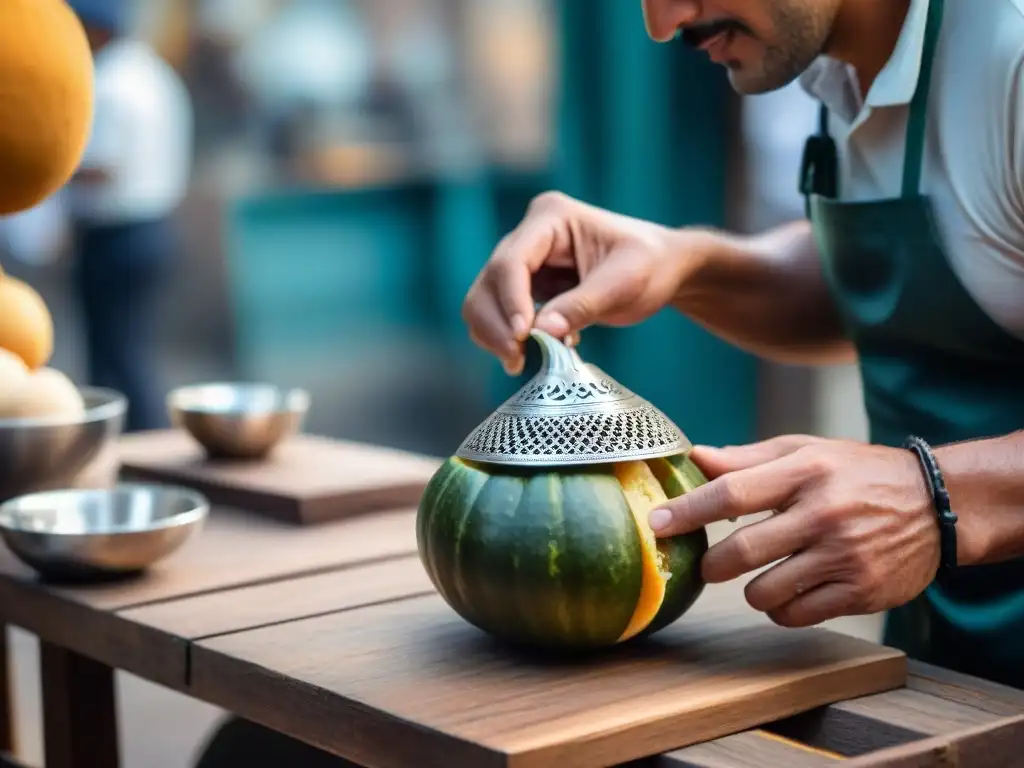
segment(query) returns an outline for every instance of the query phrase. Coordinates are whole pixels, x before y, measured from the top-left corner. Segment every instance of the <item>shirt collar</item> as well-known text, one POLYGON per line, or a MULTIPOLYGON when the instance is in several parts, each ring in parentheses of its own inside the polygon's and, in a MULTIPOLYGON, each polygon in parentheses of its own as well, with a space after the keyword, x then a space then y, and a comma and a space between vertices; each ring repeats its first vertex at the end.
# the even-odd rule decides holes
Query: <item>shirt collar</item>
MULTIPOLYGON (((885 107, 909 104, 915 92, 921 69, 929 0, 911 0, 904 23, 891 56, 876 78, 865 100, 868 107, 885 107)), ((813 63, 800 78, 800 84, 808 94, 822 101, 825 105, 841 114, 850 108, 850 93, 856 81, 855 76, 848 66, 836 60, 823 56, 813 63)))

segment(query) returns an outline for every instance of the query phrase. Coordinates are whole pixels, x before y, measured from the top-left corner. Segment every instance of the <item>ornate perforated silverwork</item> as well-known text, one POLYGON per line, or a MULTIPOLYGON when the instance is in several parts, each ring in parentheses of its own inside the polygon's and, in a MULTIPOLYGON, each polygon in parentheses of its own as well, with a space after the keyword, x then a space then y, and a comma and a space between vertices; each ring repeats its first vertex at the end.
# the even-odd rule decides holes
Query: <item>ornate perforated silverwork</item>
POLYGON ((462 458, 501 464, 538 465, 565 465, 649 458, 674 454, 687 450, 691 445, 678 427, 653 405, 613 380, 595 366, 584 363, 574 348, 564 345, 544 332, 536 331, 531 335, 544 351, 544 361, 541 371, 469 435, 456 454, 462 458))

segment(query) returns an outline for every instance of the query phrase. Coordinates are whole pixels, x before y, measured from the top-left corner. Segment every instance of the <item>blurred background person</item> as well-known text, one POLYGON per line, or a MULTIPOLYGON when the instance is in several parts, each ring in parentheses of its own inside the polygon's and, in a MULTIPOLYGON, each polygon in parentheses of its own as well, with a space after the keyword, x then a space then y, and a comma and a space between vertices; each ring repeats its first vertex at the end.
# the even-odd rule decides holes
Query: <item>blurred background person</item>
POLYGON ((93 132, 80 169, 69 184, 65 198, 74 254, 73 283, 81 305, 87 343, 88 380, 92 385, 113 387, 129 398, 127 431, 159 428, 166 419, 154 352, 154 339, 158 316, 157 302, 179 249, 175 215, 188 189, 192 163, 193 115, 189 94, 175 72, 148 44, 125 33, 128 9, 123 0, 71 0, 70 4, 85 26, 95 58, 96 102, 93 132))

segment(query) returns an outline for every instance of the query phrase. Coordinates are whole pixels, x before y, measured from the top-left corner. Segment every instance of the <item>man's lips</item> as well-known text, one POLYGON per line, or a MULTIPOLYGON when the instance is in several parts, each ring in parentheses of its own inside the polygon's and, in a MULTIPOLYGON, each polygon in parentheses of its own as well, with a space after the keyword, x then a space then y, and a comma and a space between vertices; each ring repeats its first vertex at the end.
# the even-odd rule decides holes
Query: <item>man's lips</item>
POLYGON ((733 40, 737 32, 745 31, 742 23, 729 19, 707 22, 695 26, 681 28, 680 35, 687 44, 698 50, 709 52, 712 58, 722 53, 724 48, 733 40))
POLYGON ((724 40, 731 32, 723 30, 708 38, 706 38, 697 44, 697 49, 704 51, 708 51, 719 42, 724 40))
POLYGON ((701 50, 706 51, 712 61, 718 63, 724 63, 728 58, 728 53, 736 34, 735 30, 730 29, 722 32, 716 35, 701 45, 701 50))

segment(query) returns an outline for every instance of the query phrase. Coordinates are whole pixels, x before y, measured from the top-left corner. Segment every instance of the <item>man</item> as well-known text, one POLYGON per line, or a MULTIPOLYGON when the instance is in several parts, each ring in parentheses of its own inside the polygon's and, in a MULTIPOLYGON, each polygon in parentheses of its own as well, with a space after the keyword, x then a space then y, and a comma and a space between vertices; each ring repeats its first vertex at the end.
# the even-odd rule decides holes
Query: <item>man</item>
POLYGON ((532 325, 563 338, 592 324, 631 325, 670 304, 712 332, 770 360, 811 364, 857 361, 862 376, 872 444, 787 436, 744 447, 694 449, 694 457, 712 479, 706 486, 650 514, 658 535, 669 537, 713 522, 773 509, 775 514, 738 530, 708 552, 702 569, 709 582, 724 582, 767 567, 745 588, 749 604, 785 627, 812 625, 839 616, 888 611, 884 642, 932 663, 1024 688, 1024 221, 1024 0, 645 0, 643 7, 649 33, 658 42, 681 36, 727 68, 733 87, 746 95, 774 90, 796 80, 822 104, 820 132, 808 141, 801 177, 809 218, 749 239, 700 228, 676 230, 606 212, 553 193, 537 198, 520 225, 501 242, 467 295, 464 312, 472 337, 517 373, 523 366, 523 343, 532 325), (532 295, 551 269, 576 269, 580 282, 534 311, 532 295))
POLYGON ((88 339, 90 383, 120 389, 130 401, 126 429, 130 431, 160 427, 165 419, 163 396, 156 378, 153 348, 159 292, 179 244, 173 218, 185 195, 191 172, 193 117, 189 95, 172 69, 145 43, 125 35, 125 0, 71 0, 70 4, 84 24, 95 58, 96 98, 93 132, 80 168, 68 187, 67 201, 76 254, 75 281, 83 311, 88 339))

